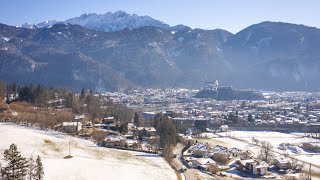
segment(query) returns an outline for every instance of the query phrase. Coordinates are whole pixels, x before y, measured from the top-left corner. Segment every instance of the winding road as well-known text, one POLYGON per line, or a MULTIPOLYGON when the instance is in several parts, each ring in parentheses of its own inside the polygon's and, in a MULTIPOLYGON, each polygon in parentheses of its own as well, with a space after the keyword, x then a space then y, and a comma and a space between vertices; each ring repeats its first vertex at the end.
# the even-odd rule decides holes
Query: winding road
MULTIPOLYGON (((181 160, 181 151, 184 146, 183 144, 179 143, 175 146, 175 150, 174 148, 173 153, 177 155, 176 158, 174 158, 172 162, 173 164, 177 169, 181 169, 181 168, 184 164, 181 160)), ((198 169, 188 168, 183 174, 186 180, 196 180, 198 179, 195 173, 196 172, 201 172, 198 169)), ((189 167, 187 166, 189 165, 185 164, 186 167, 189 167)))

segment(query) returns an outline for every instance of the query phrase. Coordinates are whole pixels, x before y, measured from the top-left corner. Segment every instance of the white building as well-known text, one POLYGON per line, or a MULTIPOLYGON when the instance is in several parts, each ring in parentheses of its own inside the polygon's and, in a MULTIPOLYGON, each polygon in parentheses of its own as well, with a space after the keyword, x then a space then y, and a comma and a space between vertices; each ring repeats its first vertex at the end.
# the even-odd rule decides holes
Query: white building
POLYGON ((259 162, 255 164, 254 163, 253 170, 253 174, 258 175, 265 175, 267 172, 267 168, 270 166, 264 161, 260 161, 262 162, 259 162))
POLYGON ((63 122, 62 125, 62 131, 68 133, 76 133, 81 130, 82 126, 82 123, 80 122, 63 122))
POLYGON ((275 165, 280 169, 287 169, 291 168, 291 160, 287 158, 282 157, 278 157, 276 158, 275 159, 275 165))

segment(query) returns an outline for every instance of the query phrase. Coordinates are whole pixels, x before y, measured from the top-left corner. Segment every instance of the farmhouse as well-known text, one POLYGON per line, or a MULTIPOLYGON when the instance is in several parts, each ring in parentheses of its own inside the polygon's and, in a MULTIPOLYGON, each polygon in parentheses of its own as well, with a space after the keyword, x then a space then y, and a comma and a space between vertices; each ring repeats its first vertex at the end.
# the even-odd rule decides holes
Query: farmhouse
POLYGON ((193 167, 199 167, 203 169, 207 169, 209 165, 214 164, 215 164, 215 161, 210 158, 196 158, 190 157, 185 159, 187 160, 185 161, 189 162, 189 166, 190 165, 193 167))
POLYGON ((236 163, 236 169, 241 172, 250 172, 254 171, 251 169, 253 169, 252 165, 255 161, 252 159, 248 159, 244 160, 237 160, 236 163))
POLYGON ((156 136, 157 134, 156 129, 153 127, 145 127, 145 131, 146 131, 148 137, 156 136))
POLYGON ((234 147, 230 149, 229 150, 229 154, 233 156, 234 157, 236 157, 240 155, 241 154, 241 150, 235 147, 234 147))
POLYGON ((75 115, 74 120, 74 121, 81 122, 82 122, 85 117, 85 115, 81 114, 83 115, 75 115))
POLYGON ((102 123, 110 126, 113 126, 115 122, 113 121, 115 121, 114 117, 106 117, 102 119, 102 123))
POLYGON ((262 162, 254 163, 253 168, 253 174, 256 175, 265 175, 267 172, 267 168, 270 166, 264 161, 260 161, 262 162))
POLYGON ((258 162, 252 159, 248 159, 246 160, 237 160, 236 163, 236 167, 240 172, 244 172, 256 175, 265 175, 267 173, 267 169, 269 166, 266 162, 262 161, 258 162))
POLYGON ((240 153, 240 159, 243 160, 249 159, 253 159, 255 155, 252 151, 248 150, 246 151, 242 151, 244 152, 240 153))
POLYGON ((280 169, 287 169, 291 168, 291 160, 283 157, 278 157, 274 159, 275 163, 276 166, 280 169))
POLYGON ((122 146, 123 147, 126 143, 126 139, 120 136, 114 135, 110 135, 106 137, 103 143, 103 146, 110 147, 122 146))
POLYGON ((61 126, 63 132, 68 133, 77 133, 80 129, 81 131, 82 124, 81 122, 63 122, 61 126))
POLYGON ((209 149, 207 145, 202 143, 197 143, 188 150, 192 152, 194 156, 199 157, 205 157, 207 155, 208 151, 208 149, 209 149))
POLYGON ((134 133, 136 136, 147 137, 152 137, 157 135, 156 129, 153 127, 137 127, 135 131, 134 129, 134 133))

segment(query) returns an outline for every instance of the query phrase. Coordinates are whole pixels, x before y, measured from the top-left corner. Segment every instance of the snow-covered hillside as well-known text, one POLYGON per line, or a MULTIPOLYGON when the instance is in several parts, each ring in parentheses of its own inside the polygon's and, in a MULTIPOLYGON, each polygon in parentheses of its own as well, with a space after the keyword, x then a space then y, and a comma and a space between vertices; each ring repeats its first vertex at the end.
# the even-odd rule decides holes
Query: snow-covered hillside
POLYGON ((0 147, 1 159, 2 157, 3 151, 9 147, 11 143, 15 143, 18 147, 24 157, 36 156, 39 154, 42 158, 45 174, 45 179, 51 180, 65 179, 76 180, 123 179, 157 179, 161 180, 166 179, 176 179, 175 173, 164 159, 156 155, 137 152, 124 151, 99 147, 96 146, 93 142, 69 136, 56 132, 43 131, 15 125, 0 123, 0 147), (71 145, 71 154, 74 158, 68 159, 63 158, 69 154, 69 141, 71 145))

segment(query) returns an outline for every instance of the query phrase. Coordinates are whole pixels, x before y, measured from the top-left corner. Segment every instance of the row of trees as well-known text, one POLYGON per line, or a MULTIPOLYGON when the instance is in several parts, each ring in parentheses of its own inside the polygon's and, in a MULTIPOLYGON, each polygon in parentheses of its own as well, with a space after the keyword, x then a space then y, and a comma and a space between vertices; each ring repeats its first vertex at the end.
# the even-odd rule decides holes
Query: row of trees
POLYGON ((157 114, 154 119, 153 126, 155 127, 160 138, 159 141, 159 147, 162 148, 163 156, 166 160, 170 162, 172 158, 172 154, 174 147, 177 143, 177 124, 174 123, 171 118, 168 117, 162 114, 157 114))
POLYGON ((6 97, 7 103, 9 103, 13 101, 23 101, 29 103, 31 103, 39 107, 45 107, 48 105, 47 102, 50 99, 54 99, 57 92, 58 93, 62 94, 65 90, 61 89, 56 89, 52 87, 51 86, 48 90, 44 85, 40 84, 36 85, 32 84, 26 85, 18 85, 15 83, 10 84, 6 85, 4 84, 6 83, 2 82, 0 84, 1 93, 5 87, 5 95, 0 95, 2 98, 6 97), (18 94, 18 98, 13 100, 9 98, 11 96, 9 95, 13 95, 15 98, 18 94))
MULTIPOLYGON (((61 114, 60 112, 49 110, 54 108, 58 106, 53 101, 49 102, 49 100, 58 100, 62 99, 62 103, 60 108, 63 107, 64 114, 71 114, 71 118, 64 121, 72 121, 73 119, 72 114, 86 114, 89 121, 93 121, 96 119, 98 120, 104 117, 112 116, 123 125, 127 122, 131 122, 133 115, 133 111, 122 104, 113 102, 109 99, 100 95, 93 94, 92 90, 88 90, 82 89, 81 93, 79 94, 69 89, 53 88, 55 87, 46 88, 43 84, 35 85, 31 84, 27 85, 18 85, 14 83, 6 85, 4 82, 0 81, 0 96, 3 100, 6 97, 8 104, 26 102, 31 107, 37 107, 38 114, 42 116, 41 114, 45 114, 44 116, 55 114, 61 114), (9 97, 12 95, 15 97, 18 95, 18 97, 13 99, 9 97), (46 113, 40 113, 40 111, 44 111, 46 113)), ((14 119, 19 121, 29 119, 22 117, 14 117, 14 119)), ((36 114, 26 114, 26 116, 33 116, 36 114)), ((30 119, 39 117, 31 117, 30 119)), ((22 105, 26 108, 28 106, 22 105)), ((52 125, 50 122, 50 126, 52 125)))
POLYGON ((26 158, 22 157, 20 152, 17 150, 17 146, 15 144, 11 144, 9 148, 4 151, 3 160, 4 160, 3 165, 3 167, 0 163, 0 175, 1 179, 6 180, 22 180, 26 179, 33 180, 40 180, 44 179, 44 172, 43 167, 40 156, 37 156, 36 160, 34 160, 32 156, 27 160, 26 158))
POLYGON ((71 121, 73 120, 75 115, 69 110, 56 111, 53 109, 48 108, 42 109, 32 107, 31 105, 27 103, 17 102, 12 103, 8 105, 7 104, 3 104, 3 102, 0 102, 0 104, 4 105, 5 109, 5 111, 1 111, 0 114, 0 119, 10 120, 11 121, 17 123, 26 123, 30 125, 36 125, 37 127, 44 128, 53 129, 55 125, 65 122, 71 121), (16 111, 16 114, 12 113, 16 111))

